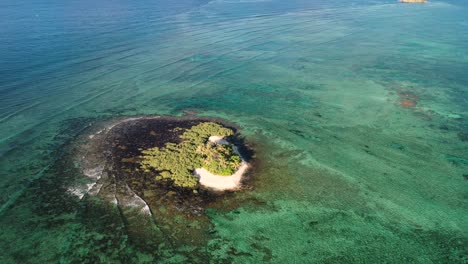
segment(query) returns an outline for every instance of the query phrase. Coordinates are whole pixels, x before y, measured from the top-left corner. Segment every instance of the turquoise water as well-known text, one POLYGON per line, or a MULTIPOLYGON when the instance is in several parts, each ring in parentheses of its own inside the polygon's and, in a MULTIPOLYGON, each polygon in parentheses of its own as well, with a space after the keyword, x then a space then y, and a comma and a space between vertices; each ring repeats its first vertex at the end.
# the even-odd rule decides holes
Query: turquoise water
POLYGON ((67 1, 47 0, 21 1, 3 0, 0 6, 0 263, 143 263, 147 262, 180 263, 467 263, 468 125, 468 5, 463 1, 432 1, 423 5, 400 4, 395 1, 374 0, 336 1, 223 0, 209 1, 67 1), (158 207, 152 219, 120 212, 106 202, 98 199, 79 200, 67 191, 70 184, 80 178, 72 161, 66 158, 77 136, 91 125, 114 117, 144 115, 182 115, 184 111, 196 111, 197 115, 223 118, 240 126, 242 133, 255 149, 256 169, 251 173, 253 189, 230 195, 210 204, 201 217, 191 217, 179 212, 169 219, 171 208, 158 207))

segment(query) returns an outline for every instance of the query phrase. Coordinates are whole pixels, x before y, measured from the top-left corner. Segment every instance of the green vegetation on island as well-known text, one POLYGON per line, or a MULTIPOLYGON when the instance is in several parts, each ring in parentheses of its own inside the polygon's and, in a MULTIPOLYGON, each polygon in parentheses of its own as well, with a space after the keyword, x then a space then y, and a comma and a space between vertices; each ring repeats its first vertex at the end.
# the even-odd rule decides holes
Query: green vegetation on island
POLYGON ((233 135, 234 131, 212 122, 204 122, 187 129, 180 137, 182 142, 178 143, 166 143, 163 148, 155 147, 142 151, 140 166, 145 172, 153 172, 157 173, 156 179, 161 180, 172 180, 175 186, 190 188, 195 188, 198 183, 197 177, 193 173, 194 169, 203 167, 214 174, 227 176, 233 174, 240 165, 241 159, 237 153, 233 150, 233 146, 229 144, 223 145, 214 143, 209 141, 210 136, 228 137, 233 135))

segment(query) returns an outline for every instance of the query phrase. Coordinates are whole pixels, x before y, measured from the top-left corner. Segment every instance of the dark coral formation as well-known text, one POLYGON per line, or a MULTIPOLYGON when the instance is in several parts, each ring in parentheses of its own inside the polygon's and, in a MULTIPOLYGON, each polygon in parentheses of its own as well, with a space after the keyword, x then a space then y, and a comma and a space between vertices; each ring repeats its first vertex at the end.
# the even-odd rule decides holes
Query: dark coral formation
POLYGON ((412 92, 405 89, 400 89, 402 90, 397 90, 397 93, 399 97, 399 101, 401 106, 405 108, 411 108, 416 106, 419 100, 420 100, 418 96, 412 92))

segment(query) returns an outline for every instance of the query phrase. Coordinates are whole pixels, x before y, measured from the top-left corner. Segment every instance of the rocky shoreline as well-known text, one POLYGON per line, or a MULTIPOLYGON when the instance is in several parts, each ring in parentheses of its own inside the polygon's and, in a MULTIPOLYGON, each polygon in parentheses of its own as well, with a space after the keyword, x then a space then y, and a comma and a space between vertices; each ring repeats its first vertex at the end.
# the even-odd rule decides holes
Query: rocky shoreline
MULTIPOLYGON (((174 202, 181 204, 185 207, 201 208, 208 201, 221 194, 212 192, 213 188, 207 188, 200 184, 195 190, 180 188, 165 181, 158 181, 154 174, 145 172, 139 169, 139 165, 134 158, 141 155, 142 150, 154 147, 162 147, 169 142, 178 143, 181 139, 182 131, 202 122, 216 122, 237 131, 237 127, 222 120, 209 118, 186 117, 140 116, 142 117, 123 118, 106 122, 94 128, 94 132, 87 135, 75 155, 75 163, 81 170, 86 179, 84 182, 70 188, 70 192, 76 195, 81 199, 86 195, 101 197, 119 206, 126 206, 131 205, 146 214, 151 214, 151 209, 147 202, 156 196, 165 196, 174 202), (186 203, 189 199, 190 205, 186 203)), ((240 138, 236 136, 233 138, 242 156, 247 160, 252 159, 251 151, 245 146, 240 138)))

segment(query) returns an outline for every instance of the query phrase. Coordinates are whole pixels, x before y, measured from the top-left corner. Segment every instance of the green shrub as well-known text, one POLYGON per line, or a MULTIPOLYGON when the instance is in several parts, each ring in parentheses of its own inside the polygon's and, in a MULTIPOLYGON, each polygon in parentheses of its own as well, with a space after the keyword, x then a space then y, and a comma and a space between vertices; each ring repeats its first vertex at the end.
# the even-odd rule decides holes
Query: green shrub
POLYGON ((214 174, 221 175, 230 175, 234 173, 241 163, 241 159, 233 149, 231 145, 219 145, 208 142, 209 136, 219 136, 226 137, 235 134, 232 130, 212 122, 203 122, 186 130, 180 137, 182 140, 179 144, 169 142, 162 148, 155 147, 143 151, 139 161, 141 169, 146 172, 157 172, 156 180, 171 180, 175 186, 190 188, 196 188, 198 181, 197 177, 192 172, 197 168, 203 167, 214 174))
POLYGON ((213 174, 226 176, 228 175, 232 175, 240 165, 241 161, 240 157, 234 151, 231 145, 224 145, 214 144, 209 142, 199 147, 198 151, 202 156, 203 161, 202 166, 213 174))

